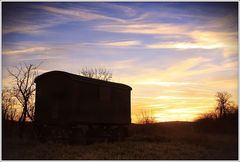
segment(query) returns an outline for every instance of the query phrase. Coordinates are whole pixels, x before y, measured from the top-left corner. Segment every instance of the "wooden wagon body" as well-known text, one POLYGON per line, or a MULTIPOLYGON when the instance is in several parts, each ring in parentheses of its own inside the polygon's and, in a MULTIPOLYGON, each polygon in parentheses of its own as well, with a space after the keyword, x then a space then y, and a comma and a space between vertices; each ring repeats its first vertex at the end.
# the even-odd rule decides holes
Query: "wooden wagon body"
POLYGON ((113 126, 118 126, 129 125, 131 122, 131 87, 126 85, 112 82, 89 78, 60 71, 50 71, 39 76, 35 79, 36 87, 35 116, 35 122, 39 125, 53 125, 69 127, 79 125, 86 125, 90 126, 94 125, 113 126))

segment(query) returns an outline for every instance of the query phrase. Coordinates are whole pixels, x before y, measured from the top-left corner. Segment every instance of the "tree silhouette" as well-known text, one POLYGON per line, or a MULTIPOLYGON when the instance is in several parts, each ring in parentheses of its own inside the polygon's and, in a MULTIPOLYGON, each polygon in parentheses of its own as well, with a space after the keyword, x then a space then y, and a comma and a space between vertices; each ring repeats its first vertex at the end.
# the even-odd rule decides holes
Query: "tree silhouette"
POLYGON ((16 119, 16 110, 15 106, 16 104, 16 100, 14 98, 12 89, 8 88, 9 87, 4 87, 2 91, 2 117, 3 121, 12 121, 16 119))
POLYGON ((34 80, 38 73, 38 71, 37 70, 40 65, 40 63, 38 66, 31 64, 21 64, 18 66, 16 66, 11 69, 8 69, 8 71, 10 75, 13 79, 14 83, 13 88, 13 96, 16 97, 16 98, 20 104, 22 109, 22 112, 19 119, 19 136, 22 137, 24 127, 25 127, 26 118, 28 117, 29 119, 33 120, 33 115, 32 107, 29 105, 33 105, 31 102, 33 101, 35 90, 34 80))
POLYGON ((217 100, 216 98, 217 104, 216 111, 219 118, 225 118, 228 112, 230 112, 232 108, 233 103, 230 101, 231 95, 230 93, 226 92, 217 92, 216 96, 217 100))
POLYGON ((112 78, 112 72, 111 72, 105 68, 100 68, 102 67, 96 68, 90 68, 84 67, 86 68, 82 68, 80 71, 80 75, 83 76, 91 78, 99 79, 101 80, 110 81, 112 78))
POLYGON ((217 105, 214 111, 207 112, 200 115, 196 120, 197 124, 197 128, 201 131, 211 132, 226 133, 237 133, 238 123, 238 107, 234 102, 230 100, 231 96, 231 94, 227 92, 217 92, 215 96, 216 97, 217 105))
POLYGON ((137 117, 138 119, 137 123, 138 122, 140 124, 151 124, 156 123, 156 120, 154 116, 153 115, 152 111, 148 110, 150 111, 145 110, 144 112, 144 110, 140 112, 137 117))

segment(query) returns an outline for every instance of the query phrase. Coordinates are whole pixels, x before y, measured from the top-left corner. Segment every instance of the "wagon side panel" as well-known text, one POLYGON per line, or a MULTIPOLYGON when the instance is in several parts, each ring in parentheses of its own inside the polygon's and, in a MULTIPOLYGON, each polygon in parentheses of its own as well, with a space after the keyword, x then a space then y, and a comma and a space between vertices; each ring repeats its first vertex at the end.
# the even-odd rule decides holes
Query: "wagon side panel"
POLYGON ((69 122, 70 118, 69 118, 71 111, 71 97, 72 97, 70 80, 65 78, 61 76, 52 76, 51 78, 47 78, 43 80, 38 81, 36 85, 37 86, 36 91, 36 113, 35 111, 36 117, 36 122, 44 124, 52 124, 56 125, 63 124, 69 122))

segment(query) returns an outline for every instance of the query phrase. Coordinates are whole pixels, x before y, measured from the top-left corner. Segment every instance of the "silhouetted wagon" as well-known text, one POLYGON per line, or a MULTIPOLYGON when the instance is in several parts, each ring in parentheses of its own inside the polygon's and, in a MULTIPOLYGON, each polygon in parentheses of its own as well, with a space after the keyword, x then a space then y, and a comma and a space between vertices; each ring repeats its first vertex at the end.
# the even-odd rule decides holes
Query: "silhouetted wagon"
POLYGON ((130 101, 131 91, 131 87, 126 85, 112 82, 89 78, 60 71, 50 71, 39 76, 35 79, 36 87, 35 118, 35 122, 42 137, 46 138, 50 136, 65 138, 69 138, 75 140, 84 137, 106 137, 111 139, 116 138, 121 138, 127 135, 127 127, 131 122, 131 105, 130 101))

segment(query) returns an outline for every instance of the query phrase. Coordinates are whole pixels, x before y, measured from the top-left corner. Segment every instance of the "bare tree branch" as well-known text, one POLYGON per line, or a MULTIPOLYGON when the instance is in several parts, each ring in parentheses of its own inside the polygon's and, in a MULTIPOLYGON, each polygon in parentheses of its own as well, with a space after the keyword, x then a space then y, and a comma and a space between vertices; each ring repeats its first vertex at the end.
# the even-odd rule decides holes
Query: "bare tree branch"
POLYGON ((23 126, 25 122, 27 117, 31 120, 34 120, 33 114, 34 110, 31 110, 35 107, 29 106, 33 103, 34 99, 35 90, 34 79, 37 75, 38 74, 37 70, 41 63, 39 65, 27 64, 25 63, 24 65, 20 64, 19 66, 16 66, 11 69, 7 69, 11 77, 12 75, 13 80, 15 84, 13 87, 13 93, 14 97, 18 100, 21 105, 22 109, 22 111, 21 115, 19 119, 19 123, 22 123, 23 126))
POLYGON ((81 69, 79 74, 82 76, 89 77, 89 78, 93 78, 102 80, 109 81, 112 79, 112 72, 111 72, 108 70, 104 68, 98 67, 100 68, 88 68, 86 67, 81 69))
POLYGON ((151 124, 156 123, 156 120, 154 116, 152 111, 148 110, 143 111, 145 110, 142 111, 140 112, 137 117, 138 119, 138 123, 141 124, 151 124))
POLYGON ((217 92, 216 97, 217 104, 216 111, 218 113, 218 117, 220 118, 224 118, 227 114, 230 108, 231 104, 231 103, 229 99, 231 98, 231 94, 230 94, 226 92, 217 92))
POLYGON ((16 111, 15 104, 16 106, 16 101, 13 97, 13 93, 12 89, 5 87, 4 87, 2 91, 2 116, 4 120, 8 120, 12 121, 16 119, 16 111))

